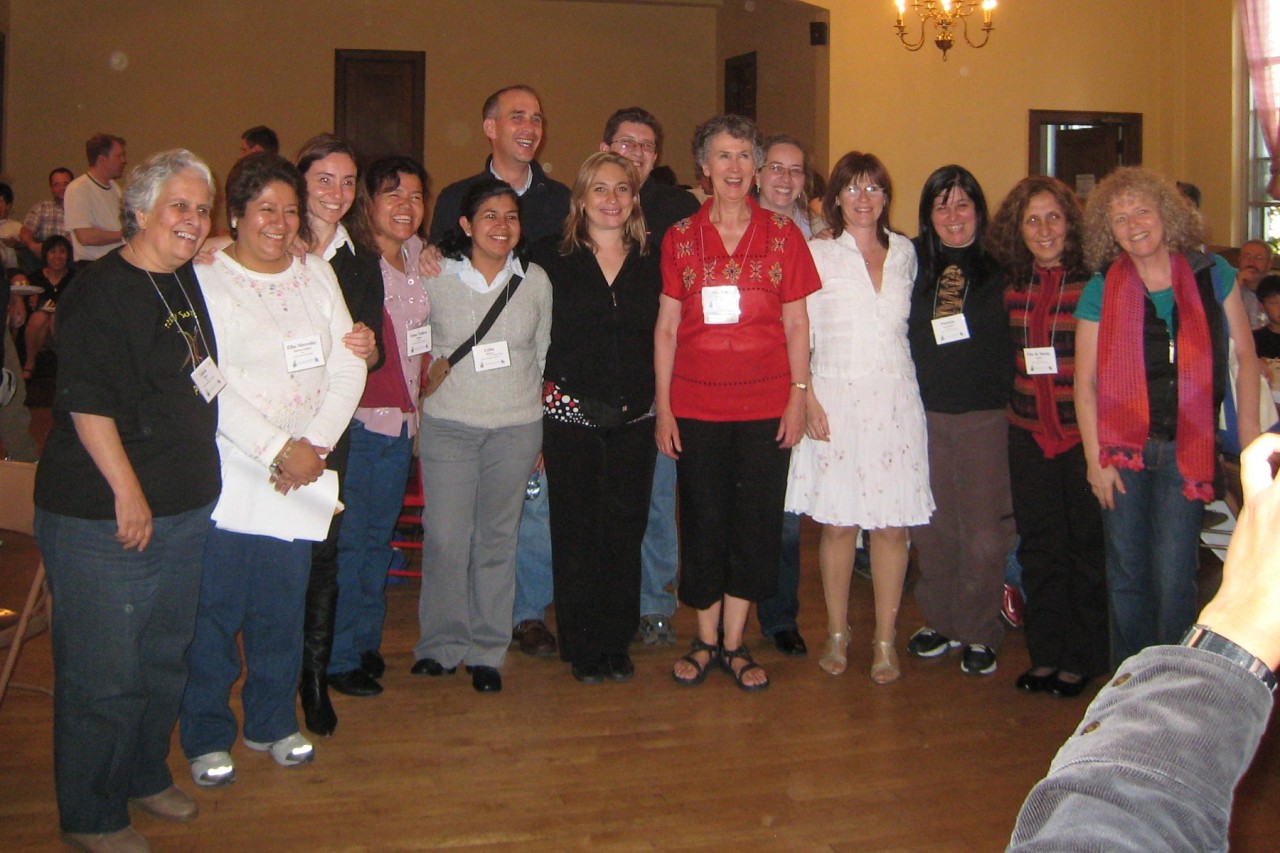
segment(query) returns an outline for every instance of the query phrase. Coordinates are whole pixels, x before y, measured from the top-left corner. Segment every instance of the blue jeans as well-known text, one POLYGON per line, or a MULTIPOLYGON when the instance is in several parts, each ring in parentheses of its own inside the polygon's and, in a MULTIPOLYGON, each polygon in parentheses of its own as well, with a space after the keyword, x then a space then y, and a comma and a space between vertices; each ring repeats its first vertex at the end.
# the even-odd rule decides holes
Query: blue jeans
POLYGON ((539 473, 540 493, 536 498, 524 500, 520 519, 516 557, 516 588, 512 622, 513 627, 526 620, 542 620, 553 599, 552 555, 550 533, 549 489, 546 476, 539 473))
POLYGON ((679 557, 676 515, 676 460, 658 452, 654 470, 646 530, 641 549, 642 572, 640 609, 641 615, 657 614, 670 617, 676 609, 675 585, 679 566, 679 557))
POLYGON ((1149 440, 1143 449, 1144 471, 1118 470, 1127 493, 1115 495, 1115 509, 1103 513, 1106 548, 1106 572, 1110 612, 1111 660, 1113 667, 1144 648, 1159 644, 1176 644, 1196 617, 1199 534, 1203 515, 1203 502, 1189 500, 1182 495, 1183 479, 1177 468, 1174 442, 1149 440))
POLYGON ((371 432, 360 421, 353 421, 350 430, 350 447, 344 491, 346 508, 338 538, 338 598, 335 618, 333 647, 328 672, 332 674, 349 672, 361 666, 360 654, 380 649, 385 611, 384 587, 392 557, 391 539, 403 502, 412 453, 412 442, 405 426, 398 437, 371 432))
POLYGON ((211 527, 205 544, 203 577, 194 638, 186 655, 190 676, 181 706, 180 725, 181 745, 188 760, 216 751, 230 751, 237 735, 237 723, 228 703, 230 691, 241 672, 241 654, 235 638, 242 631, 247 674, 242 691, 244 739, 270 743, 299 731, 294 703, 301 666, 304 601, 310 571, 312 542, 301 540, 289 542, 265 536, 228 532, 211 527))
POLYGON ((757 614, 763 635, 771 636, 781 631, 798 631, 797 620, 799 606, 798 593, 800 558, 800 514, 787 512, 783 517, 777 591, 772 597, 758 603, 757 614))
POLYGON ((201 556, 213 506, 153 519, 153 538, 144 551, 124 550, 115 539, 115 520, 87 520, 36 510, 35 533, 48 573, 48 580, 58 611, 51 630, 55 683, 53 736, 56 789, 62 831, 77 833, 110 833, 130 826, 127 800, 159 793, 173 784, 167 763, 171 737, 188 674, 183 656, 193 636, 201 575, 201 556))

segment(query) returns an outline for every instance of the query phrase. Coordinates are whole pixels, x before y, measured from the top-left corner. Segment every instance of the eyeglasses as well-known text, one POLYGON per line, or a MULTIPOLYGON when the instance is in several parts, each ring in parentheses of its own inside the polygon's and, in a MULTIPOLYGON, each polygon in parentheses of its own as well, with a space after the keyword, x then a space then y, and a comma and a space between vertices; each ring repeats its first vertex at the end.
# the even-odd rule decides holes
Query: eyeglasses
POLYGON ((784 174, 789 174, 793 179, 801 180, 805 178, 805 171, 803 167, 797 166, 788 167, 781 163, 771 162, 764 166, 767 171, 776 176, 780 176, 784 174))
POLYGON ((613 145, 620 153, 626 154, 633 150, 638 150, 647 155, 651 155, 656 153, 656 143, 648 140, 643 141, 628 137, 614 140, 613 145))
POLYGON ((876 197, 884 195, 885 191, 883 187, 873 184, 864 186, 850 185, 843 190, 852 196, 857 196, 863 194, 869 197, 876 197))

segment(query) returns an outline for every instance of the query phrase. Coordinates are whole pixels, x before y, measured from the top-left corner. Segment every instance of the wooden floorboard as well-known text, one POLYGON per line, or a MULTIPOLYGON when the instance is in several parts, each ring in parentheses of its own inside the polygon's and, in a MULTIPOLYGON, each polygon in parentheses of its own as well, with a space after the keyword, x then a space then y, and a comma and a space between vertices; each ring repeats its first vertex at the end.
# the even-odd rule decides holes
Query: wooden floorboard
MULTIPOLYGON (((203 813, 190 825, 172 825, 139 814, 134 824, 159 851, 364 853, 368 851, 780 851, 958 853, 1003 849, 1023 798, 1081 716, 1087 703, 1017 693, 1012 682, 1029 663, 1022 634, 1010 632, 994 676, 979 679, 961 674, 955 654, 935 663, 904 659, 905 679, 883 688, 869 681, 871 585, 855 578, 850 606, 855 635, 848 674, 835 679, 816 667, 826 622, 815 564, 814 530, 805 522, 801 627, 812 648, 809 658, 788 659, 756 637, 750 641, 774 685, 762 694, 744 694, 723 674, 713 673, 700 688, 681 688, 670 679, 670 666, 682 650, 634 647, 637 676, 631 683, 584 686, 573 681, 565 664, 510 654, 501 695, 476 695, 464 673, 432 680, 408 675, 416 635, 416 580, 388 588, 385 694, 374 698, 333 697, 341 721, 335 737, 317 741, 317 761, 289 771, 237 744, 238 782, 224 789, 195 789, 175 740, 170 764, 180 785, 195 793, 203 813)), ((51 760, 51 701, 43 696, 11 691, 0 711, 0 851, 59 851, 51 760)), ((1274 723, 1254 765, 1240 786, 1232 829, 1233 851, 1280 850, 1280 739, 1274 723)), ((0 604, 16 607, 35 557, 29 540, 6 534, 0 552, 0 604)), ((50 679, 49 637, 31 640, 17 670, 20 681, 50 679)), ((901 617, 902 640, 919 622, 910 594, 901 617)), ((683 642, 690 638, 693 614, 682 608, 674 621, 683 642)))

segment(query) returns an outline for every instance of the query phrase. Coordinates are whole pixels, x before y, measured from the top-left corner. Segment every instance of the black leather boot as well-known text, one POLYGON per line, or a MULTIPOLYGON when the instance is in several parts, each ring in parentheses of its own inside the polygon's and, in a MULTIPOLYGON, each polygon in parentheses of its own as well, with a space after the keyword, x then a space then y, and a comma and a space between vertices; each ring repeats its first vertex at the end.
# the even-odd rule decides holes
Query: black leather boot
POLYGON ((311 670, 303 670, 299 690, 306 728, 315 735, 326 737, 331 736, 336 728, 337 718, 328 694, 326 677, 324 673, 311 670))
POLYGON ((312 570, 307 589, 303 631, 303 662, 299 691, 306 729, 315 734, 326 737, 333 734, 337 724, 337 717, 329 698, 326 672, 331 655, 337 598, 336 569, 336 544, 329 540, 314 545, 312 570))

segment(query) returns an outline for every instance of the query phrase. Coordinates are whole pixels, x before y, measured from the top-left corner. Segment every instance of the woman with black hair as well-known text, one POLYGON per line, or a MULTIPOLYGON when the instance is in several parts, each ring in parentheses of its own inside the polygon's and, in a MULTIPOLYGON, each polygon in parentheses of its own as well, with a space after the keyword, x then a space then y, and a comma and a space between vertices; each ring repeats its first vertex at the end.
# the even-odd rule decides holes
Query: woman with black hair
POLYGON ((445 257, 440 274, 423 282, 431 304, 432 392, 423 402, 419 442, 424 500, 423 576, 419 606, 420 634, 412 674, 443 677, 464 663, 478 692, 498 692, 502 685, 499 670, 511 640, 511 615, 514 603, 516 541, 526 481, 538 458, 542 440, 542 375, 550 339, 552 304, 551 285, 542 269, 533 263, 523 268, 516 252, 521 236, 519 201, 512 187, 496 178, 473 183, 463 196, 459 220, 440 244, 445 257))
POLYGON ((234 241, 197 273, 221 347, 218 366, 225 385, 219 395, 218 445, 225 484, 206 544, 195 635, 186 657, 191 675, 181 706, 181 742, 198 786, 220 786, 234 781, 235 765, 230 753, 239 728, 228 701, 232 686, 242 673, 242 658, 236 635, 244 633, 243 741, 249 749, 269 752, 277 763, 288 768, 313 760, 312 743, 299 732, 294 701, 301 669, 304 604, 312 562, 312 542, 297 538, 274 517, 261 518, 257 533, 224 516, 237 491, 228 488, 237 470, 254 472, 240 480, 250 488, 269 483, 284 494, 316 481, 325 472, 325 459, 349 423, 366 381, 366 364, 342 342, 354 326, 333 272, 328 265, 295 257, 288 251, 295 238, 310 239, 306 185, 296 166, 275 155, 259 154, 240 159, 227 177, 226 204, 234 241))
POLYGON ((42 248, 43 268, 30 278, 30 284, 41 288, 41 293, 35 297, 24 331, 25 341, 25 363, 23 369, 23 379, 31 379, 38 354, 54 333, 56 304, 74 275, 71 265, 71 242, 63 235, 53 235, 44 241, 42 248))
POLYGON ((329 683, 339 692, 363 696, 380 694, 384 665, 379 651, 385 610, 384 587, 392 556, 391 539, 403 499, 418 422, 417 400, 422 360, 430 345, 427 323, 430 308, 417 264, 423 245, 421 230, 425 212, 426 170, 410 157, 387 157, 374 162, 363 175, 361 200, 372 236, 380 250, 381 292, 385 291, 381 320, 385 362, 370 374, 349 431, 351 448, 345 490, 347 507, 337 543, 339 593, 329 683))
POLYGON ((1011 370, 1008 333, 999 268, 982 244, 988 216, 984 194, 974 176, 961 166, 951 165, 937 169, 926 181, 919 201, 919 235, 914 242, 919 262, 908 325, 908 335, 926 414, 931 488, 937 507, 930 524, 917 529, 914 540, 919 552, 920 576, 915 595, 926 624, 911 637, 907 648, 916 657, 935 658, 964 645, 961 669, 971 675, 993 674, 1003 631, 999 619, 1004 563, 1014 537, 1008 470, 1006 407, 1011 370))

